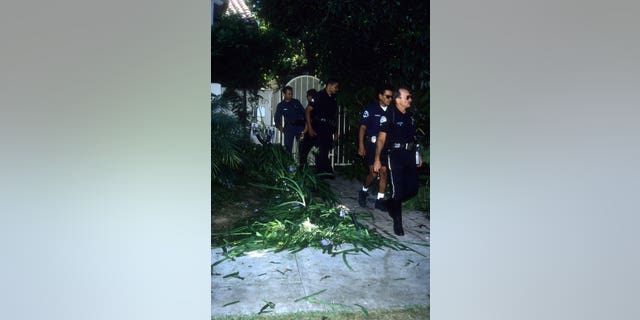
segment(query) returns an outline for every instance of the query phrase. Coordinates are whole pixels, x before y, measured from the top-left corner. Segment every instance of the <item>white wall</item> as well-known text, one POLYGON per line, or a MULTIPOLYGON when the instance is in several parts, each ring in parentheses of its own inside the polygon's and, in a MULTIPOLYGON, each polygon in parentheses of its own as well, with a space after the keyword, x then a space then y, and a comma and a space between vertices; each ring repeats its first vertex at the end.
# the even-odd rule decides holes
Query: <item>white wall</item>
POLYGON ((217 83, 211 83, 211 93, 215 95, 219 95, 222 94, 223 90, 222 89, 221 84, 217 83))

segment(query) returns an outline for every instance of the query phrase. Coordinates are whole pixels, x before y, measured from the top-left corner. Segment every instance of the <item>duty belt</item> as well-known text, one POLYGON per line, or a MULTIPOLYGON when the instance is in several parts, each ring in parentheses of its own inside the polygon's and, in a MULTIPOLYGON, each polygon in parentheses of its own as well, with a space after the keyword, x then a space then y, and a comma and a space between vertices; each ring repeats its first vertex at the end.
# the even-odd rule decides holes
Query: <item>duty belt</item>
POLYGON ((335 126, 335 121, 327 118, 314 118, 314 120, 318 121, 318 122, 333 126, 334 124, 335 126))
POLYGON ((286 121, 286 124, 291 125, 304 125, 305 123, 305 121, 303 120, 297 120, 293 121, 286 121))
POLYGON ((392 147, 395 149, 410 150, 410 151, 415 149, 416 144, 412 142, 410 143, 393 143, 392 147))

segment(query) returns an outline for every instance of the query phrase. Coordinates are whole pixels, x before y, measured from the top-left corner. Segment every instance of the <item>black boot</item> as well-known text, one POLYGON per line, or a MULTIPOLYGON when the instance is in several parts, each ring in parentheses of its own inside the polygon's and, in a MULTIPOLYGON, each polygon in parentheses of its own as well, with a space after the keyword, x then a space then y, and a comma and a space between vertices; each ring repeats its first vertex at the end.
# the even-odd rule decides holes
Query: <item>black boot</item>
POLYGON ((395 215, 394 213, 393 200, 394 199, 390 198, 385 201, 385 204, 387 208, 387 212, 389 216, 393 219, 395 215))
POLYGON ((389 215, 393 218, 393 223, 394 233, 399 236, 403 236, 404 234, 402 225, 402 221, 401 202, 394 199, 389 199, 387 204, 389 215))
POLYGON ((379 210, 384 212, 388 212, 387 203, 387 201, 382 199, 377 199, 374 207, 379 210))
POLYGON ((402 225, 402 218, 401 214, 397 214, 394 220, 394 233, 399 236, 404 236, 404 233, 402 225))
POLYGON ((358 194, 358 204, 362 207, 366 207, 366 203, 368 192, 361 190, 360 190, 358 194))
POLYGON ((393 208, 393 231, 396 235, 403 236, 404 236, 404 231, 402 228, 402 202, 399 201, 394 199, 392 204, 393 208))

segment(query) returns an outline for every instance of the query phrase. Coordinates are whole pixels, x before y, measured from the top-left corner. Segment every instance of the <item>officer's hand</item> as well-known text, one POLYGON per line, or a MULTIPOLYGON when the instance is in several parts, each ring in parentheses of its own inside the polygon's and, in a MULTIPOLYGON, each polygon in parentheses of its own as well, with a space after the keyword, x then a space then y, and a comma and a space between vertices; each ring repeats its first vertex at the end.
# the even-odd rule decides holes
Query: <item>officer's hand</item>
POLYGON ((363 144, 362 146, 360 143, 358 150, 358 155, 362 157, 364 157, 366 154, 366 152, 363 144))
POLYGON ((419 160, 419 165, 418 163, 417 167, 421 167, 423 163, 423 161, 421 157, 419 160))
POLYGON ((381 167, 381 163, 380 160, 375 160, 373 166, 373 171, 377 173, 381 167))
POLYGON ((313 128, 311 127, 309 127, 308 132, 309 136, 313 137, 317 136, 317 134, 313 128))

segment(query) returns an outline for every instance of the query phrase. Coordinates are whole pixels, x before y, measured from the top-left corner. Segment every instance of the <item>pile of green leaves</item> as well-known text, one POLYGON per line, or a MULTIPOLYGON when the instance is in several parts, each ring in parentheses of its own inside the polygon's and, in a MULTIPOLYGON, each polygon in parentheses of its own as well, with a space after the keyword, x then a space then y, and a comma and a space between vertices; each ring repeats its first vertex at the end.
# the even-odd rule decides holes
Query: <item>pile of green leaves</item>
POLYGON ((256 178, 256 182, 252 184, 264 192, 263 196, 265 200, 262 208, 256 209, 254 217, 247 224, 226 232, 212 234, 213 247, 222 247, 227 259, 232 259, 248 251, 262 249, 289 250, 295 252, 308 247, 318 248, 329 254, 364 252, 383 247, 387 247, 399 250, 411 250, 393 239, 384 237, 375 230, 369 230, 358 222, 366 214, 351 212, 347 207, 337 204, 337 198, 323 179, 313 173, 306 167, 298 167, 291 156, 279 145, 255 145, 250 152, 255 162, 251 169, 250 175, 256 178), (335 250, 343 244, 351 244, 353 248, 340 251, 335 250))

